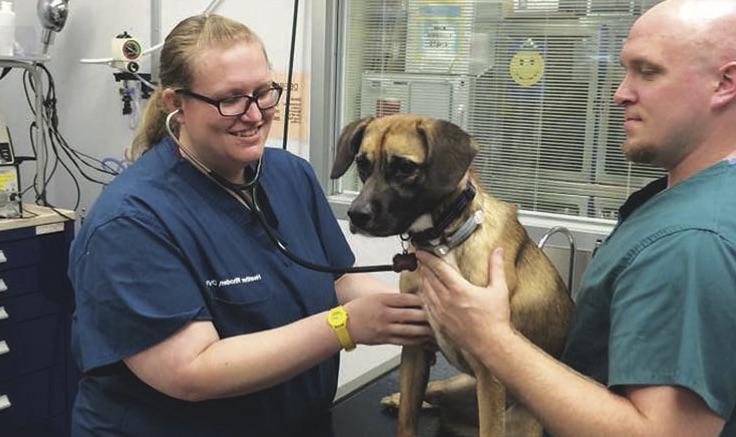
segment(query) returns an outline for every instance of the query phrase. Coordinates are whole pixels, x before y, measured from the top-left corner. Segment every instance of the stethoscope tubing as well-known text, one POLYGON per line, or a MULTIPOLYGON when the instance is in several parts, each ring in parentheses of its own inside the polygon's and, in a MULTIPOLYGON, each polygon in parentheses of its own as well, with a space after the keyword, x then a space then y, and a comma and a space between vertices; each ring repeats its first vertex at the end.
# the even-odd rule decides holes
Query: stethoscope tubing
POLYGON ((399 266, 395 259, 394 264, 341 267, 337 267, 310 262, 298 256, 289 250, 286 245, 278 236, 273 228, 269 225, 263 212, 259 205, 257 193, 264 159, 262 154, 258 162, 255 176, 244 184, 236 185, 222 177, 199 161, 196 157, 187 147, 182 144, 174 134, 170 126, 171 119, 179 112, 178 108, 168 114, 165 121, 165 125, 167 132, 177 145, 196 167, 211 178, 214 182, 236 194, 255 214, 259 222, 274 245, 282 254, 297 264, 311 270, 334 274, 379 272, 390 271, 399 272, 403 270, 414 270, 410 268, 399 266), (248 202, 242 192, 246 189, 250 191, 252 201, 248 202))

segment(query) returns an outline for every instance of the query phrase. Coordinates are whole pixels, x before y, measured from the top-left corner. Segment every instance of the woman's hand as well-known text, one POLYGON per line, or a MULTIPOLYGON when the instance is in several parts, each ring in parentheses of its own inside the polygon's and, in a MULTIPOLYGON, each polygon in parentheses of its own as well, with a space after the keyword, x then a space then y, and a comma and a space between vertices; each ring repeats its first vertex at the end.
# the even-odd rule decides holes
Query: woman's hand
POLYGON ((426 311, 422 307, 422 301, 420 297, 414 294, 406 293, 383 293, 363 296, 352 300, 344 305, 348 315, 348 330, 353 341, 357 344, 379 344, 414 345, 423 344, 431 338, 432 332, 428 324, 426 311))
POLYGON ((458 346, 476 355, 491 344, 495 334, 511 329, 509 297, 503 266, 503 249, 497 248, 490 257, 490 277, 488 287, 478 287, 468 282, 450 265, 441 259, 427 252, 418 251, 417 256, 420 262, 420 293, 430 318, 437 323, 444 334, 448 335, 458 346))

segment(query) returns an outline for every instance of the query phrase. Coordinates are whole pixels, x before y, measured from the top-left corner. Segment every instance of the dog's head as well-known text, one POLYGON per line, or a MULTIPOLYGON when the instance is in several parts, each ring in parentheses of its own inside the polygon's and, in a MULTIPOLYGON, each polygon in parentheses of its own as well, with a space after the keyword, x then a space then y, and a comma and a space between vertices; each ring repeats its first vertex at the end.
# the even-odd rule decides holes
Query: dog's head
POLYGON ((352 230, 377 236, 395 235, 406 232, 416 219, 430 212, 451 194, 456 192, 478 149, 477 144, 465 131, 450 122, 411 114, 396 114, 390 116, 357 120, 345 127, 339 138, 335 160, 330 177, 336 179, 343 175, 354 161, 363 184, 361 191, 352 203, 348 211, 352 230))

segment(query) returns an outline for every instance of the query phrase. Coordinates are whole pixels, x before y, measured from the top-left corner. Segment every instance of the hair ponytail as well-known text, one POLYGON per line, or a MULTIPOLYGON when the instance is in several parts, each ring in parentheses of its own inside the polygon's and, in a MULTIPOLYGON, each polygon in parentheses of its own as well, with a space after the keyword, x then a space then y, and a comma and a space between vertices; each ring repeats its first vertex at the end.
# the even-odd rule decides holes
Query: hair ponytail
POLYGON ((165 123, 168 112, 162 100, 163 92, 160 86, 155 89, 149 100, 145 108, 142 118, 130 147, 126 149, 125 156, 129 161, 133 161, 137 159, 153 145, 161 141, 167 134, 165 123))

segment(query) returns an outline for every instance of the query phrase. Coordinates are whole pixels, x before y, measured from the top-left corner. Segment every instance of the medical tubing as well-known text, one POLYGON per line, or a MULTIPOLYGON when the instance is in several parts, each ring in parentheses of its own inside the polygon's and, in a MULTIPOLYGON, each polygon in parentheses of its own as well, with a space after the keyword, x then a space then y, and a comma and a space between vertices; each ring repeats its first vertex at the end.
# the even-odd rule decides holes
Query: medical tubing
POLYGON ((211 14, 218 6, 221 0, 212 0, 208 6, 205 9, 203 13, 204 14, 211 14))
POLYGON ((290 45, 289 64, 288 63, 286 94, 285 99, 283 136, 282 149, 287 150, 288 137, 289 115, 293 71, 293 67, 295 51, 295 45, 298 14, 298 9, 299 1, 295 0, 294 2, 291 39, 290 45))
MULTIPOLYGON (((114 59, 110 57, 106 58, 90 58, 80 59, 79 62, 85 64, 106 64, 111 65, 114 61, 114 59)), ((211 14, 218 7, 221 0, 212 0, 202 13, 203 14, 211 14)), ((142 51, 140 57, 148 55, 162 48, 165 42, 161 42, 157 44, 142 51)), ((156 87, 151 87, 154 89, 156 87)))

